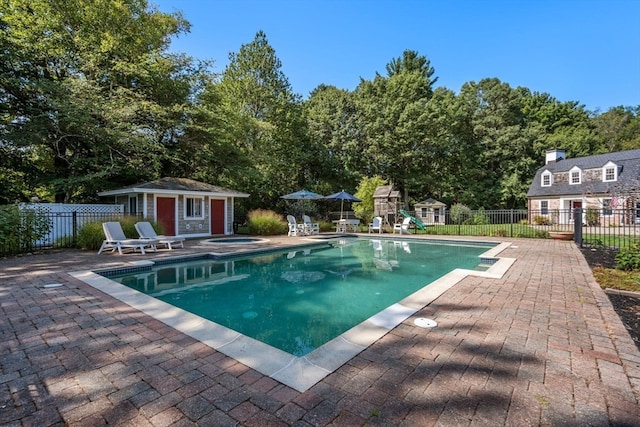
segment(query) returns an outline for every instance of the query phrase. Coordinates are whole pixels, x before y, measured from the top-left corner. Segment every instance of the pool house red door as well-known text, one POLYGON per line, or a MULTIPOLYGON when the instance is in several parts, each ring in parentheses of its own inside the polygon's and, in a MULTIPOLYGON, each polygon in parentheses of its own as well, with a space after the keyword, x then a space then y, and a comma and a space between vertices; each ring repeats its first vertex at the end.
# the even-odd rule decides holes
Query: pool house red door
POLYGON ((210 205, 211 207, 210 211, 211 215, 211 234, 225 234, 225 200, 211 199, 210 205))
POLYGON ((157 221, 162 224, 164 231, 163 235, 172 236, 176 236, 176 231, 175 226, 176 220, 175 213, 176 209, 175 207, 176 199, 167 197, 158 197, 156 200, 157 207, 156 209, 157 221))

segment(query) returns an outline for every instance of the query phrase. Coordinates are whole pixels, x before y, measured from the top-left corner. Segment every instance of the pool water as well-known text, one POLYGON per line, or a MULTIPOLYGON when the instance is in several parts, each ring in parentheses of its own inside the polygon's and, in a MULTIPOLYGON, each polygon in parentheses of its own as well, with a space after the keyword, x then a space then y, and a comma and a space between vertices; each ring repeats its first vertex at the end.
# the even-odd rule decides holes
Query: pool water
POLYGON ((479 256, 492 245, 467 245, 385 240, 374 240, 355 238, 295 251, 276 252, 222 261, 206 259, 154 266, 152 270, 133 274, 108 275, 110 279, 297 356, 305 355, 379 312, 456 268, 473 269, 480 263, 479 256))

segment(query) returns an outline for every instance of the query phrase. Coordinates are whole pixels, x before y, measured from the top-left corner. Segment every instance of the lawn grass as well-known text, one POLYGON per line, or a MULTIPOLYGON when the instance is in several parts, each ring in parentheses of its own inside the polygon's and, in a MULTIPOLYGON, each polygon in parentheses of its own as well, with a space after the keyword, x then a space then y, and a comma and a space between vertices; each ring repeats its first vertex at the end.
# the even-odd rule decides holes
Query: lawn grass
POLYGON ((640 292, 640 272, 636 271, 624 271, 616 269, 605 268, 601 266, 597 266, 592 269, 594 277, 603 290, 608 288, 629 291, 640 292))

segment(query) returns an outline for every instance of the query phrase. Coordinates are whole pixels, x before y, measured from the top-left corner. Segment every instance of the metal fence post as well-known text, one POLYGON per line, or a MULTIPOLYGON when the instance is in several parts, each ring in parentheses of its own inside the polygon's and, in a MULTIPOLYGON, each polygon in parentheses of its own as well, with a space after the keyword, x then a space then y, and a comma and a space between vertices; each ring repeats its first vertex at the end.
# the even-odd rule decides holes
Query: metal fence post
POLYGON ((512 208, 510 211, 510 236, 513 237, 513 231, 514 215, 514 211, 512 208))
POLYGON ((574 208, 574 242, 581 247, 583 242, 582 239, 582 224, 583 212, 583 208, 574 208))
POLYGON ((73 211, 72 214, 72 243, 74 247, 77 246, 78 222, 77 224, 77 211, 73 211))

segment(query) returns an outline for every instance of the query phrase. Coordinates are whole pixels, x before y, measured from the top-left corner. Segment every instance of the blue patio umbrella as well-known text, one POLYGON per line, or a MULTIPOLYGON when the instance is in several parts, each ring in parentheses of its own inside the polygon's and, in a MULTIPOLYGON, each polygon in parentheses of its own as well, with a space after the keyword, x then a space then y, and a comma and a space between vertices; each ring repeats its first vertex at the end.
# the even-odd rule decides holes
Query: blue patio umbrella
POLYGON ((340 200, 341 202, 341 212, 340 219, 342 219, 343 215, 343 209, 344 203, 345 201, 352 202, 361 202, 362 200, 342 190, 342 191, 332 194, 323 198, 326 200, 340 200))
POLYGON ((313 200, 322 199, 325 197, 319 194, 309 191, 303 189, 280 197, 284 199, 295 200, 313 200))

